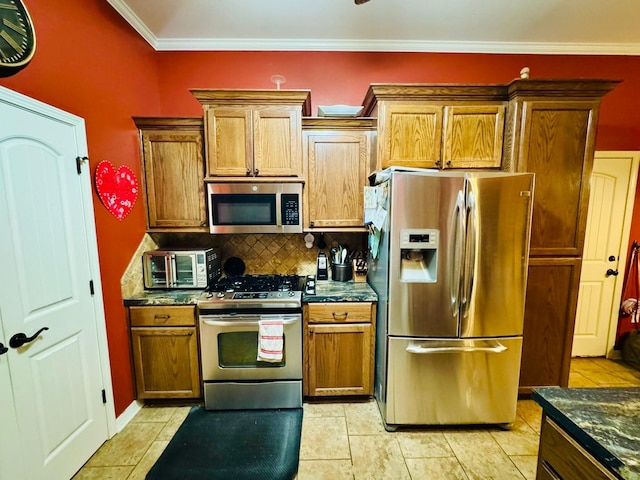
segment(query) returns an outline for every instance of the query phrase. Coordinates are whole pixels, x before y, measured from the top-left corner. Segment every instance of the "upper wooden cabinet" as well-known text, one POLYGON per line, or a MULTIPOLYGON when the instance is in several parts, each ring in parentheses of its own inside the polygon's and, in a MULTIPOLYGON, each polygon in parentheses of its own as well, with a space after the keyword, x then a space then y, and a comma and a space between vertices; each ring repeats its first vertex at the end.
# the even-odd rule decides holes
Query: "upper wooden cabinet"
POLYGON ((142 160, 142 178, 144 198, 147 211, 147 230, 152 231, 178 230, 183 231, 207 231, 207 217, 204 186, 203 129, 203 122, 201 118, 152 118, 134 117, 134 121, 139 130, 140 144, 142 160))
POLYGON ((504 170, 536 173, 530 256, 580 256, 583 250, 588 206, 590 178, 593 164, 596 130, 600 103, 603 96, 616 86, 617 82, 606 80, 574 80, 552 81, 516 80, 509 85, 510 100, 507 127, 504 144, 504 170))
POLYGON ((254 181, 262 177, 268 178, 279 177, 300 179, 303 175, 302 152, 302 116, 310 114, 310 92, 305 90, 191 90, 192 94, 203 104, 206 142, 206 180, 216 180, 223 176, 254 181))
POLYGON ((500 168, 501 164, 506 105, 506 87, 497 85, 371 84, 364 101, 364 115, 378 116, 378 167, 383 169, 392 166, 404 166, 420 168, 500 168))
POLYGON ((364 197, 363 188, 368 185, 367 177, 375 168, 375 130, 376 120, 369 118, 304 118, 303 129, 304 162, 307 180, 303 193, 304 219, 304 230, 327 231, 331 230, 350 231, 365 231, 363 215, 364 209, 364 197))

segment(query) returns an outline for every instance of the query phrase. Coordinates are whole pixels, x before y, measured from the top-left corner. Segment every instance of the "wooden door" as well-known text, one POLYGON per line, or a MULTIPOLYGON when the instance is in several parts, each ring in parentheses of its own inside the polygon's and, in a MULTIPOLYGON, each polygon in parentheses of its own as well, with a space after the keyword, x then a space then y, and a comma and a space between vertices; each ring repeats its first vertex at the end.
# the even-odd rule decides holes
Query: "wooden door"
POLYGON ((308 179, 306 187, 306 199, 308 210, 305 220, 305 226, 313 228, 362 227, 364 211, 364 188, 367 184, 367 168, 370 151, 369 139, 367 132, 329 132, 313 132, 306 134, 306 151, 308 166, 308 179))
POLYGON ((206 201, 204 178, 203 137, 201 128, 197 128, 193 131, 141 130, 143 153, 145 195, 147 206, 147 229, 162 228, 198 229, 207 225, 206 201))
POLYGON ((301 108, 296 106, 255 106, 253 110, 253 139, 254 175, 261 177, 297 177, 302 175, 302 163, 301 108))
POLYGON ((131 336, 137 395, 137 399, 170 398, 198 398, 201 393, 198 357, 197 337, 195 327, 133 327, 131 331, 131 336))
POLYGON ((441 153, 443 122, 443 106, 431 103, 415 101, 410 103, 390 102, 380 102, 378 115, 379 119, 378 129, 379 155, 383 169, 392 166, 404 166, 422 168, 436 168, 442 160, 441 153))
POLYGON ((87 150, 83 120, 0 87, 0 226, 0 257, 2 261, 0 280, 0 341, 10 348, 0 358, 0 403, 3 429, 0 438, 0 478, 40 478, 67 480, 80 468, 108 437, 110 427, 115 427, 96 241, 89 167, 85 164, 77 171, 76 158, 86 156, 87 150), (32 340, 20 347, 9 347, 10 339, 20 332, 32 340))
POLYGON ((612 351, 614 344, 626 264, 625 263, 638 170, 640 154, 636 152, 609 152, 596 154, 591 181, 591 191, 583 257, 577 313, 572 352, 572 356, 604 356, 612 351), (607 274, 611 270, 617 274, 607 274))
POLYGON ((308 395, 313 396, 356 395, 371 395, 373 391, 371 364, 371 337, 372 333, 370 324, 313 324, 308 326, 307 336, 308 340, 308 395))
POLYGON ((593 120, 597 106, 597 102, 531 100, 523 102, 523 136, 520 141, 520 164, 517 170, 536 173, 530 256, 573 256, 582 254, 589 198, 589 179, 592 171, 595 128, 593 120))
POLYGON ((206 179, 213 179, 230 176, 244 177, 253 175, 253 134, 252 111, 251 107, 241 106, 218 107, 214 106, 204 106, 206 146, 206 179))
POLYGON ((496 105, 458 105, 445 107, 444 120, 445 118, 442 163, 442 168, 500 168, 502 160, 502 148, 506 106, 502 104, 496 105))
POLYGON ((576 257, 564 258, 530 258, 525 308, 520 384, 520 393, 530 393, 531 387, 552 385, 566 387, 568 384, 571 346, 576 312, 576 297, 579 284, 581 259, 576 257))

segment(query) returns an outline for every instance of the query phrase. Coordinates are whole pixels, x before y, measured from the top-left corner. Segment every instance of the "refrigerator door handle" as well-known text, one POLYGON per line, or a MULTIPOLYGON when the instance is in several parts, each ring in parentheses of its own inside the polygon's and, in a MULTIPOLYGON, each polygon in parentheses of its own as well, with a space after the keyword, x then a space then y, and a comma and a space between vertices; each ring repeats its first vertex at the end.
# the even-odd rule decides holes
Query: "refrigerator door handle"
POLYGON ((461 292, 462 270, 464 263, 464 250, 465 246, 464 241, 465 221, 465 217, 463 213, 464 207, 464 191, 459 191, 457 196, 453 220, 454 224, 453 245, 453 266, 449 289, 451 297, 451 308, 455 318, 457 319, 459 315, 460 301, 461 292))
POLYGON ((468 315, 473 291, 477 244, 476 239, 477 234, 475 221, 476 211, 476 205, 474 191, 469 191, 467 195, 467 202, 465 223, 466 227, 465 250, 465 258, 462 277, 461 310, 460 317, 464 320, 468 315))
POLYGON ((418 343, 410 343, 406 348, 407 353, 422 354, 447 353, 463 353, 474 352, 501 353, 507 351, 507 347, 497 341, 481 340, 483 341, 458 341, 452 342, 442 341, 428 342, 428 346, 418 343))

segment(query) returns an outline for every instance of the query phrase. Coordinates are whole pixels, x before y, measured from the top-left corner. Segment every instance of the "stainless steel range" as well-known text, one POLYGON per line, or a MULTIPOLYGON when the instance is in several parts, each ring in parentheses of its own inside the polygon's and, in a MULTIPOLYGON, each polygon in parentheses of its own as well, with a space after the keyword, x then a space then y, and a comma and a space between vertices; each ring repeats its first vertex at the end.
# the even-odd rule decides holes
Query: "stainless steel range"
POLYGON ((198 302, 200 328, 199 328, 204 392, 205 410, 284 408, 300 408, 302 404, 302 293, 305 283, 305 277, 294 275, 246 275, 237 277, 224 277, 208 288, 201 296, 198 302), (267 324, 282 325, 282 357, 266 361, 258 359, 260 326, 267 324))

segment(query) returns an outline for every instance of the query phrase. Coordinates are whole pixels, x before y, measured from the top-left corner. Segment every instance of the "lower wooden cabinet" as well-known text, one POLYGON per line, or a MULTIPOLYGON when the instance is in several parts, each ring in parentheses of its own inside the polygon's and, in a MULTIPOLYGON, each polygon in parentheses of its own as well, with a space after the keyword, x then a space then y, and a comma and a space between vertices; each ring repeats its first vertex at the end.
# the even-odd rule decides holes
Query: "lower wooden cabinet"
POLYGON ((367 302, 337 302, 335 303, 311 303, 304 306, 304 364, 303 395, 308 396, 373 395, 375 327, 375 303, 367 302))
POLYGON ((574 439, 552 420, 545 415, 542 422, 536 480, 545 480, 549 479, 560 480, 606 480, 619 478, 609 471, 574 439))
POLYGON ((201 394, 201 379, 198 352, 198 337, 196 327, 196 315, 194 306, 173 306, 143 307, 129 307, 129 318, 136 391, 138 399, 200 398, 201 394))

